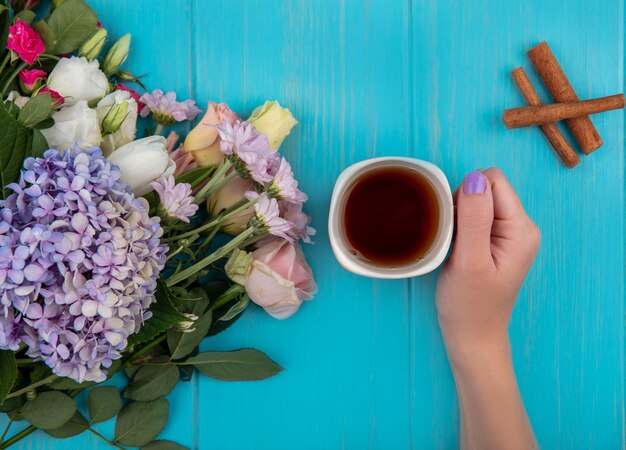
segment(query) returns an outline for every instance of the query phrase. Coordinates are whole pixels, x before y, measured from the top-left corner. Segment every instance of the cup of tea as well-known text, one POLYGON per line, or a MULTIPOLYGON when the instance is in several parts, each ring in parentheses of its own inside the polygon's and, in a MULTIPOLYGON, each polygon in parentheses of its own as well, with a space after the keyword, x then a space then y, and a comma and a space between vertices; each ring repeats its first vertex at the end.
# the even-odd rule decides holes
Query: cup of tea
POLYGON ((374 278, 398 279, 419 276, 433 271, 443 262, 451 244, 454 222, 454 208, 450 186, 444 173, 434 164, 417 159, 401 157, 381 157, 363 161, 352 165, 343 171, 337 180, 332 195, 329 218, 329 234, 331 246, 338 261, 345 269, 356 274, 374 278))

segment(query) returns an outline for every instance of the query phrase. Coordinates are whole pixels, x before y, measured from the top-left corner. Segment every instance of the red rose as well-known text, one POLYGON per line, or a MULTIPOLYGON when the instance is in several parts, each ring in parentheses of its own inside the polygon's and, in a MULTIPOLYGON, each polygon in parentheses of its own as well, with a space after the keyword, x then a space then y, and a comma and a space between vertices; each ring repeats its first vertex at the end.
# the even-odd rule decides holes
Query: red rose
POLYGON ((17 18, 14 25, 9 26, 9 37, 7 45, 7 49, 11 50, 18 54, 24 61, 31 65, 36 61, 46 48, 38 33, 30 27, 31 26, 17 18))

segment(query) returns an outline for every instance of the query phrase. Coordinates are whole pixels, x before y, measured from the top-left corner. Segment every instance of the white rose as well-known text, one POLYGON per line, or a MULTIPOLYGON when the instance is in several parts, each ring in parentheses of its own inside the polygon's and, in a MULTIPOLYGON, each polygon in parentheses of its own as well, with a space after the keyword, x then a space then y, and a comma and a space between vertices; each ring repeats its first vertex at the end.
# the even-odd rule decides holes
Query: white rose
POLYGON ((97 60, 88 61, 85 57, 73 57, 69 58, 62 58, 56 65, 48 78, 48 87, 63 96, 65 100, 65 105, 70 106, 81 100, 85 100, 88 102, 94 102, 105 96, 109 89, 109 83, 107 77, 99 68, 99 64, 97 60))
POLYGON ((105 97, 98 102, 96 109, 99 123, 103 123, 102 122, 113 106, 126 102, 128 103, 128 107, 127 114, 119 129, 115 133, 104 136, 100 146, 105 156, 109 155, 116 149, 134 140, 136 133, 136 127, 138 112, 138 106, 136 101, 132 99, 129 92, 119 90, 105 96, 105 97))
POLYGON ((122 173, 122 179, 130 184, 133 193, 137 196, 142 196, 153 190, 149 183, 158 179, 163 175, 167 177, 173 174, 176 168, 174 161, 170 158, 166 146, 166 139, 161 136, 152 136, 134 141, 122 146, 113 152, 108 158, 111 162, 119 167, 122 173))
POLYGON ((90 148, 99 145, 102 140, 99 123, 96 112, 88 106, 87 102, 83 100, 72 106, 62 108, 58 111, 54 113, 52 117, 55 123, 53 127, 41 130, 50 147, 57 149, 62 152, 73 147, 76 143, 82 148, 90 148))
POLYGON ((7 97, 7 101, 12 101, 17 107, 21 109, 30 99, 30 97, 23 96, 21 95, 16 91, 11 91, 7 97))

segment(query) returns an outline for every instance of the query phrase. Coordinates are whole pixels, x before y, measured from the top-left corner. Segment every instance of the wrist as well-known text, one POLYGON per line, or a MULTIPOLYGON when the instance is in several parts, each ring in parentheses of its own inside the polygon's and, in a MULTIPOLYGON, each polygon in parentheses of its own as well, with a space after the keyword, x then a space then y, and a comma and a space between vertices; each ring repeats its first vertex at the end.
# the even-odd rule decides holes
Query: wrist
POLYGON ((473 376, 475 374, 484 373, 485 368, 489 367, 499 370, 512 369, 512 362, 511 349, 507 333, 502 336, 497 336, 490 339, 476 342, 467 340, 462 341, 449 339, 449 338, 444 339, 451 367, 455 375, 473 376))

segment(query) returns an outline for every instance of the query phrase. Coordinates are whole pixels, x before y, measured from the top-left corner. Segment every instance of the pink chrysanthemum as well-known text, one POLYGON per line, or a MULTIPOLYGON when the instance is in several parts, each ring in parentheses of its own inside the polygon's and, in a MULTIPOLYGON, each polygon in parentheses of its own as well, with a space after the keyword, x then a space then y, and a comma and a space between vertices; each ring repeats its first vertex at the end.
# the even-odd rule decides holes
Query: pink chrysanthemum
POLYGON ((247 179, 251 178, 260 184, 265 185, 272 180, 272 171, 278 166, 279 160, 279 156, 269 148, 269 142, 266 136, 257 132, 255 128, 246 122, 237 121, 233 124, 225 121, 221 124, 216 126, 220 136, 220 149, 233 164, 238 172, 242 177, 247 179))
POLYGON ((159 124, 165 126, 173 125, 173 123, 188 120, 192 120, 197 116, 200 111, 194 100, 187 100, 180 102, 176 101, 176 92, 169 92, 165 93, 159 89, 155 89, 150 93, 145 93, 140 97, 140 101, 145 104, 147 108, 143 109, 140 113, 141 117, 147 117, 151 112, 155 121, 159 124))
POLYGON ((198 205, 193 203, 193 197, 191 194, 191 186, 187 183, 180 183, 176 184, 174 177, 170 175, 169 177, 162 176, 159 180, 151 183, 151 185, 158 194, 161 202, 161 207, 167 215, 167 216, 181 220, 188 223, 190 222, 189 218, 193 216, 198 209, 198 205))
POLYGON ((254 205, 255 215, 252 220, 256 219, 260 228, 264 229, 271 234, 285 239, 290 242, 294 242, 290 234, 293 227, 291 223, 280 216, 280 211, 278 203, 276 199, 268 197, 265 193, 258 193, 253 191, 249 191, 244 194, 248 200, 258 200, 254 205))
POLYGON ((291 203, 299 204, 303 203, 308 199, 307 195, 298 189, 298 182, 295 178, 290 165, 285 158, 281 158, 279 167, 273 179, 266 187, 266 193, 271 197, 291 203))

